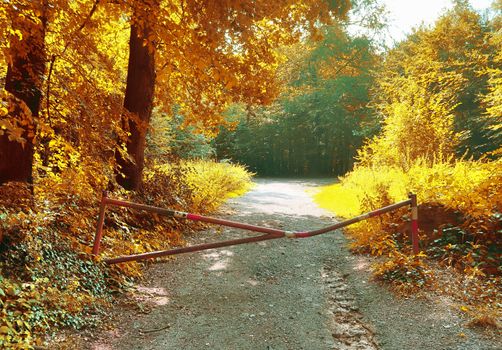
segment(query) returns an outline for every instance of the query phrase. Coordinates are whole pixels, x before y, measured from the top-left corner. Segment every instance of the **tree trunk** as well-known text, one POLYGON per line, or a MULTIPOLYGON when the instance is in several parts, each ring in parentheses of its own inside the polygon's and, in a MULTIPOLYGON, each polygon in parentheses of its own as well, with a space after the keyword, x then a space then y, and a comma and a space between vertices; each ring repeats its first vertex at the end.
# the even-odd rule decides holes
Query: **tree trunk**
MULTIPOLYGON (((14 21, 12 29, 22 32, 22 39, 15 35, 11 36, 11 47, 9 52, 11 59, 8 66, 6 78, 5 89, 17 98, 25 103, 31 112, 31 117, 22 112, 21 106, 17 105, 8 117, 11 121, 24 129, 21 137, 26 141, 22 143, 15 140, 9 140, 9 132, 0 135, 0 184, 10 181, 32 183, 32 172, 34 148, 33 141, 35 134, 35 118, 38 117, 41 98, 41 89, 46 60, 45 53, 45 28, 46 20, 43 15, 36 21, 27 17, 18 16, 14 21)), ((12 103, 17 103, 12 98, 12 103)))
POLYGON ((127 190, 139 190, 142 183, 142 173, 144 162, 145 138, 152 111, 154 95, 155 79, 155 67, 154 60, 155 52, 154 45, 150 41, 148 45, 144 45, 151 37, 153 23, 140 20, 147 17, 141 15, 147 6, 143 4, 144 8, 135 10, 134 16, 136 19, 131 26, 131 32, 129 46, 130 51, 129 57, 127 83, 125 95, 124 106, 129 113, 123 117, 123 128, 130 133, 126 143, 128 158, 117 152, 116 157, 118 167, 117 182, 127 190))

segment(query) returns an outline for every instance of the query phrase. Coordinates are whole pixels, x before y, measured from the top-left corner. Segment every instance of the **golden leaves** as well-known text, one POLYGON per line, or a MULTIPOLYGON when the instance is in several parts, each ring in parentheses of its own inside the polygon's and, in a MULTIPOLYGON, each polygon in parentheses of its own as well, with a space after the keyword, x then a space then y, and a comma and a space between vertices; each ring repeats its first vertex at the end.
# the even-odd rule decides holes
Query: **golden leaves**
POLYGON ((30 110, 26 104, 12 95, 4 89, 0 89, 0 135, 7 134, 9 140, 21 143, 24 147, 27 138, 34 138, 33 119, 30 110))
POLYGON ((24 39, 23 38, 23 33, 18 29, 9 28, 9 32, 10 34, 15 36, 20 40, 24 39))
POLYGON ((267 104, 278 94, 280 85, 276 73, 279 61, 276 49, 282 45, 289 44, 299 39, 295 31, 320 18, 326 4, 294 1, 271 1, 260 0, 250 4, 242 1, 216 2, 213 6, 202 9, 199 3, 188 1, 184 7, 173 6, 174 4, 162 6, 157 32, 159 36, 158 62, 165 68, 159 71, 158 80, 163 87, 158 93, 159 98, 166 107, 173 104, 181 105, 187 122, 211 130, 224 121, 220 116, 225 106, 232 102, 242 102, 252 104, 267 104), (170 87, 167 91, 164 86, 170 87))

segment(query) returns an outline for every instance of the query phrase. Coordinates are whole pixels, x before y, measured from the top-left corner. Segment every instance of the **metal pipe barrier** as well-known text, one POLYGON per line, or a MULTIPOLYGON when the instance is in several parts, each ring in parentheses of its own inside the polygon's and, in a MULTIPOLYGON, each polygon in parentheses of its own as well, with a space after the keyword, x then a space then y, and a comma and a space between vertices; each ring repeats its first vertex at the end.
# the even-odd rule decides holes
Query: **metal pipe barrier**
POLYGON ((142 260, 166 256, 199 251, 210 249, 268 240, 282 238, 304 238, 311 237, 322 234, 389 212, 408 205, 411 207, 411 238, 413 251, 414 255, 419 253, 418 230, 418 212, 416 195, 410 192, 408 200, 402 201, 323 228, 315 230, 302 232, 288 231, 242 223, 238 222, 173 210, 109 198, 108 199, 107 192, 103 192, 100 204, 100 208, 98 221, 93 248, 93 254, 98 256, 103 232, 103 228, 106 206, 111 205, 135 209, 159 214, 164 216, 216 224, 224 226, 238 228, 250 231, 264 233, 263 235, 231 240, 209 243, 174 249, 137 254, 118 257, 104 260, 109 264, 115 264, 125 262, 142 260))

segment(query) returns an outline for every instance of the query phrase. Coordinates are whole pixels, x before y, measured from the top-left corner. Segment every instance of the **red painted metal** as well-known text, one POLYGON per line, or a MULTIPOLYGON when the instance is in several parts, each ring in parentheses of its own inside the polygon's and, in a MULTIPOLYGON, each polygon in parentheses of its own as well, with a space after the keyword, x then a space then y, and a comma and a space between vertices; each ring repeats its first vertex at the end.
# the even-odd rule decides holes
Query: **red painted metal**
POLYGON ((104 217, 107 201, 107 192, 103 191, 100 203, 100 208, 97 227, 95 237, 92 254, 97 255, 99 252, 100 244, 102 237, 102 232, 104 221, 104 217))
POLYGON ((299 232, 294 234, 294 238, 305 238, 329 232, 349 225, 375 216, 380 215, 411 204, 411 200, 407 200, 405 201, 399 202, 379 209, 374 211, 369 212, 358 216, 354 218, 340 222, 330 226, 316 230, 305 232, 299 232))
POLYGON ((284 237, 285 231, 281 230, 259 226, 241 223, 227 220, 210 217, 203 216, 189 213, 187 215, 187 219, 209 223, 211 223, 225 226, 238 228, 251 231, 263 233, 274 234, 282 234, 284 237))
POLYGON ((151 252, 139 254, 125 256, 104 260, 109 264, 113 264, 131 261, 136 261, 166 256, 200 251, 204 250, 236 245, 280 238, 284 237, 284 234, 274 234, 270 233, 264 235, 239 239, 210 243, 168 250, 151 252))
POLYGON ((411 202, 410 207, 411 205, 411 236, 413 253, 418 254, 420 250, 419 248, 418 227, 418 211, 417 198, 416 194, 409 193, 409 197, 411 202))
MULTIPOLYGON (((287 237, 290 238, 305 238, 329 232, 352 224, 360 221, 392 211, 408 205, 416 209, 416 196, 410 194, 410 199, 390 205, 326 227, 320 229, 304 232, 293 232, 248 224, 227 220, 171 210, 147 205, 113 199, 108 198, 105 191, 101 201, 99 220, 94 243, 93 254, 98 254, 100 242, 102 235, 105 208, 107 204, 112 205, 125 207, 152 212, 167 216, 181 218, 232 227, 266 234, 263 235, 224 241, 154 252, 124 256, 105 260, 107 263, 112 264, 149 259, 159 257, 205 250, 248 243, 287 237)), ((418 247, 418 236, 415 232, 413 227, 417 227, 416 220, 412 221, 412 239, 414 253, 418 247)))

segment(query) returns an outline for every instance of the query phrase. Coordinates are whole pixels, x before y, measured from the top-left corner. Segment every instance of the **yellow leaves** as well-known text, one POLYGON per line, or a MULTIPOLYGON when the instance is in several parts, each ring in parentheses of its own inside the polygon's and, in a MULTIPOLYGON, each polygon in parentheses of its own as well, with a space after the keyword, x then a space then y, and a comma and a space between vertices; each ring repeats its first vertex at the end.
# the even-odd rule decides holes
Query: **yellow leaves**
MULTIPOLYGON (((443 262, 454 265, 462 275, 463 280, 482 285, 488 278, 490 260, 484 255, 496 229, 493 223, 493 216, 498 217, 497 208, 501 208, 502 196, 502 161, 454 161, 450 159, 445 161, 438 160, 431 165, 424 161, 416 161, 406 171, 397 166, 359 166, 336 184, 322 188, 315 198, 320 205, 343 217, 348 218, 405 198, 410 189, 418 194, 420 208, 418 212, 420 224, 426 232, 420 234, 424 247, 428 253, 422 252, 415 257, 424 263, 438 254, 442 257, 450 257, 443 262), (439 246, 431 245, 431 235, 445 239, 446 231, 430 232, 447 224, 441 210, 447 212, 455 212, 459 219, 470 218, 457 229, 459 233, 473 241, 444 242, 439 246)), ((355 251, 387 256, 390 260, 377 267, 376 274, 391 280, 406 281, 411 278, 405 272, 418 268, 414 259, 403 255, 403 251, 396 246, 391 234, 398 237, 403 234, 399 240, 404 246, 409 247, 408 223, 401 224, 403 217, 409 217, 407 210, 403 209, 395 214, 372 219, 348 227, 347 233, 353 240, 351 246, 355 251)))
POLYGON ((277 54, 276 49, 282 45, 298 42, 299 37, 293 31, 303 29, 308 30, 309 23, 326 20, 320 13, 328 13, 324 3, 281 1, 272 2, 261 0, 250 4, 243 2, 216 3, 202 12, 190 2, 182 8, 175 4, 162 4, 159 16, 159 22, 164 30, 159 31, 161 46, 158 51, 159 63, 166 67, 159 72, 158 81, 169 88, 159 92, 159 99, 166 104, 184 104, 183 111, 186 122, 210 130, 215 130, 224 120, 219 117, 226 105, 232 102, 242 102, 252 104, 268 104, 279 94, 280 86, 276 73, 279 63, 284 57, 277 54), (229 16, 221 16, 226 12, 229 16))
POLYGON ((374 264, 374 273, 376 277, 393 283, 396 288, 401 292, 407 294, 429 283, 431 277, 430 272, 423 260, 417 256, 411 256, 397 251, 393 251, 388 260, 374 264))
MULTIPOLYGON (((363 199, 369 197, 376 199, 379 184, 386 184, 389 197, 394 201, 402 200, 410 189, 417 191, 420 200, 424 202, 441 203, 447 207, 465 212, 474 217, 482 217, 490 214, 494 205, 499 205, 498 194, 502 190, 500 184, 502 173, 502 164, 501 160, 492 162, 474 161, 460 161, 452 162, 448 160, 443 162, 439 161, 430 166, 425 162, 417 161, 406 171, 396 166, 364 167, 360 166, 348 176, 342 179, 341 184, 334 185, 323 189, 317 198, 323 206, 346 217, 357 215, 370 208, 360 208, 358 203, 362 203, 363 199), (331 199, 339 197, 340 201, 331 199)), ((375 206, 385 204, 381 201, 376 201, 375 206)))
MULTIPOLYGON (((478 238, 470 243, 445 243, 440 247, 442 254, 454 258, 455 263, 469 280, 477 281, 482 278, 486 278, 485 263, 482 252, 486 251, 490 236, 494 229, 488 223, 501 205, 502 191, 502 161, 456 161, 448 160, 443 162, 438 160, 431 165, 423 161, 415 161, 407 171, 397 166, 360 166, 341 179, 340 183, 325 187, 315 196, 316 201, 326 208, 341 216, 348 218, 405 198, 408 191, 412 190, 417 193, 421 207, 426 208, 430 206, 454 211, 461 217, 470 218, 462 227, 478 238)), ((407 214, 404 209, 395 215, 385 216, 380 219, 372 219, 348 228, 347 232, 354 240, 352 246, 355 250, 380 255, 387 253, 392 261, 383 266, 381 271, 383 275, 395 270, 397 262, 395 257, 396 247, 387 243, 390 232, 406 232, 406 226, 393 225, 400 222, 399 217, 407 214)), ((436 228, 447 223, 440 220, 436 223, 428 222, 436 219, 419 210, 419 219, 427 226, 432 224, 436 228)), ((421 252, 416 258, 426 259, 427 255, 421 252)), ((404 241, 409 241, 406 234, 404 241)))
POLYGON ((464 273, 471 279, 478 277, 483 277, 487 275, 476 266, 473 267, 469 266, 464 269, 464 273))
POLYGON ((420 251, 417 255, 416 253, 416 257, 421 258, 427 258, 427 254, 423 251, 420 251))
POLYGON ((212 77, 213 77, 215 81, 219 81, 221 76, 220 72, 217 70, 213 69, 212 72, 212 77))
POLYGON ((33 119, 31 115, 31 112, 24 102, 16 98, 4 89, 0 89, 0 135, 7 134, 9 140, 20 143, 24 146, 26 142, 26 138, 32 138, 34 135, 33 119))
POLYGON ((23 38, 23 33, 18 29, 9 28, 9 32, 10 34, 15 36, 20 40, 24 39, 23 38))
POLYGON ((464 91, 469 84, 468 80, 474 66, 484 67, 479 51, 483 36, 478 23, 471 18, 467 28, 467 22, 458 21, 458 14, 450 13, 437 23, 434 29, 418 31, 413 39, 408 40, 388 54, 382 71, 379 76, 376 106, 385 117, 381 137, 372 141, 368 147, 373 150, 373 159, 365 158, 368 162, 399 165, 405 168, 419 158, 424 158, 432 162, 436 158, 443 158, 453 154, 463 135, 453 127, 455 115, 459 116, 458 106, 465 103, 464 91), (472 31, 472 37, 460 34, 463 30, 472 31), (449 25, 444 25, 449 21, 454 21, 449 25), (468 51, 464 45, 469 45, 468 51))
POLYGON ((233 88, 233 87, 237 85, 237 80, 234 78, 230 78, 228 79, 227 80, 227 81, 225 85, 225 89, 229 90, 233 88))
POLYGON ((55 139, 51 139, 48 144, 49 148, 54 148, 58 143, 59 142, 55 139))
MULTIPOLYGON (((210 212, 216 210, 228 197, 234 197, 242 194, 249 190, 251 174, 241 166, 227 163, 218 163, 211 161, 204 161, 187 161, 182 164, 185 170, 186 177, 184 181, 194 190, 194 195, 192 199, 193 210, 197 212, 210 212)), ((170 171, 165 166, 160 168, 164 171, 170 171)))

